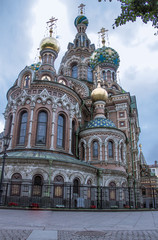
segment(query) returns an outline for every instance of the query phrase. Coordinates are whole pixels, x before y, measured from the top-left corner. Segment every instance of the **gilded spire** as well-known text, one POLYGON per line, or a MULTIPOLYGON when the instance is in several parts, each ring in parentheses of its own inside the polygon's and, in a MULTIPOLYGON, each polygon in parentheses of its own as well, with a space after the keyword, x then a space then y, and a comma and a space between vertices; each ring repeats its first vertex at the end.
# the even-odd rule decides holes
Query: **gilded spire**
POLYGON ((49 23, 49 29, 50 27, 49 33, 50 31, 50 37, 52 37, 53 29, 56 23, 57 20, 59 20, 54 18, 56 17, 52 17, 52 19, 51 17, 47 23, 48 25, 49 23))
POLYGON ((81 3, 80 6, 77 7, 80 9, 80 14, 82 15, 84 10, 85 13, 85 6, 87 6, 81 3))
POLYGON ((100 68, 98 65, 97 70, 97 87, 93 90, 91 94, 91 98, 93 102, 102 101, 106 102, 108 98, 108 94, 106 90, 101 87, 100 72, 100 68))
POLYGON ((102 45, 105 46, 105 33, 109 31, 103 27, 102 27, 99 33, 98 31, 98 33, 101 37, 102 41, 102 45))
POLYGON ((97 69, 97 87, 101 87, 100 73, 100 68, 98 64, 97 69))

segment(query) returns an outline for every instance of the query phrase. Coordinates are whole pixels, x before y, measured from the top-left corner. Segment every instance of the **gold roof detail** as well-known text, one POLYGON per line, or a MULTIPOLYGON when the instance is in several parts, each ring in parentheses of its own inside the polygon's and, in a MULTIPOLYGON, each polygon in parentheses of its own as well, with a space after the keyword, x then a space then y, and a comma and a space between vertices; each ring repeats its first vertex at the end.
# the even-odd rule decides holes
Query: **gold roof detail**
POLYGON ((59 43, 55 38, 51 37, 47 37, 43 39, 40 44, 40 50, 47 49, 48 49, 48 48, 53 50, 57 52, 58 54, 60 50, 60 46, 59 43))
POLYGON ((106 90, 101 87, 100 80, 98 80, 98 84, 97 88, 94 89, 91 94, 91 98, 93 102, 100 101, 105 101, 103 102, 107 101, 108 97, 108 94, 106 90))

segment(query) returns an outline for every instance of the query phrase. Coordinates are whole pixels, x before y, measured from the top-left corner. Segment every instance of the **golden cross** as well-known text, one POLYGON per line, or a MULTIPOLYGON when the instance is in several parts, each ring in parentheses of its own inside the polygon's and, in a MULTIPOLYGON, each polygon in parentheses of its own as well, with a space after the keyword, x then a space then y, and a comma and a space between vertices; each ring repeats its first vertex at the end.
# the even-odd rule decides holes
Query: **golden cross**
POLYGON ((53 29, 53 28, 55 24, 58 19, 55 19, 55 17, 51 17, 53 18, 50 18, 48 22, 46 23, 49 24, 50 32, 50 37, 52 37, 53 29))
POLYGON ((100 34, 100 35, 102 39, 102 43, 104 47, 105 45, 105 33, 109 31, 103 27, 102 27, 100 31, 100 32, 97 33, 100 34))
POLYGON ((83 10, 86 5, 82 4, 79 4, 81 5, 77 7, 80 8, 80 14, 83 14, 83 10))

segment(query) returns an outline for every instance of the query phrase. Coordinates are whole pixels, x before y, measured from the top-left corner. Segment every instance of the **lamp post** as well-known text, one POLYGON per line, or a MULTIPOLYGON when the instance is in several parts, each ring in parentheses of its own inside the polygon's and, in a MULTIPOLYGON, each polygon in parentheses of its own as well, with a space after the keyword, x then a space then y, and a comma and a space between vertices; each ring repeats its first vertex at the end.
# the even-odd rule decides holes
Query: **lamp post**
POLYGON ((3 145, 4 149, 2 159, 3 157, 2 168, 1 172, 0 187, 0 205, 4 204, 3 203, 2 199, 3 187, 4 170, 5 164, 5 160, 7 156, 6 151, 6 150, 8 147, 10 139, 10 136, 7 135, 3 137, 3 145))

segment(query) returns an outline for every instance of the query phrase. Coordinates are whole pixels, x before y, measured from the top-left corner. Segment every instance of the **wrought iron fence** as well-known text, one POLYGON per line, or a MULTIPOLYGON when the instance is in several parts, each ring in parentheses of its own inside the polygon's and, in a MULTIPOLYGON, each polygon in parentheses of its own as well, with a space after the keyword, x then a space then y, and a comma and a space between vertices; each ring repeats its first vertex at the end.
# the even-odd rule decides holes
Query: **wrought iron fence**
POLYGON ((91 209, 117 209, 140 208, 158 208, 158 189, 154 188, 146 188, 145 190, 140 188, 124 187, 109 187, 83 186, 79 186, 67 184, 68 185, 62 184, 38 185, 25 184, 16 182, 18 183, 9 183, 3 184, 3 190, 2 201, 3 205, 12 207, 13 206, 35 208, 61 208, 74 209, 78 208, 91 209))

